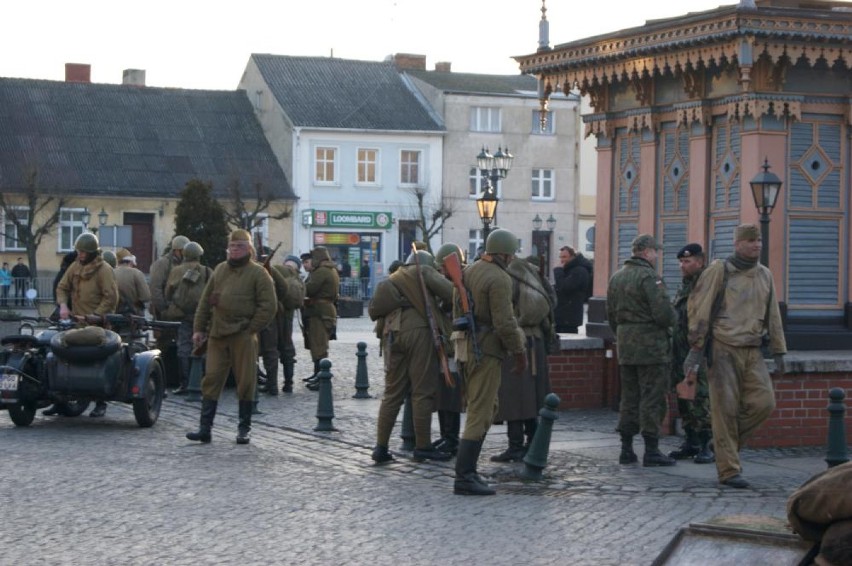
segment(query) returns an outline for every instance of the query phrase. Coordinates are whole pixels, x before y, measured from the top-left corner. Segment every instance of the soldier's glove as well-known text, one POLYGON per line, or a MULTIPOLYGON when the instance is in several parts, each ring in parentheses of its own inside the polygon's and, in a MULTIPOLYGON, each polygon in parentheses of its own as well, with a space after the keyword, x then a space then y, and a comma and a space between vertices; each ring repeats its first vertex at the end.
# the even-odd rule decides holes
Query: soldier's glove
POLYGON ((514 354, 514 362, 513 373, 516 375, 523 375, 526 369, 527 365, 527 359, 525 351, 521 351, 514 354))
POLYGON ((786 366, 784 358, 784 354, 777 353, 773 355, 773 359, 775 364, 775 368, 776 368, 775 372, 777 376, 782 376, 786 371, 786 366))
POLYGON ((700 350, 690 349, 690 350, 684 362, 683 367, 684 377, 687 378, 692 373, 697 373, 699 367, 701 363, 702 353, 700 350))

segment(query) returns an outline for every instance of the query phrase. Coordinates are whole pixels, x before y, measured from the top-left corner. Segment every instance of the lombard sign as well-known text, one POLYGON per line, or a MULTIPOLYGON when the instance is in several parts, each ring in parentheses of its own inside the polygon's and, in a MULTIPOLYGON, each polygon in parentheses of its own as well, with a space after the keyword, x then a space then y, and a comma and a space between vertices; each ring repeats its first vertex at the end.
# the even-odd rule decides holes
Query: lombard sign
POLYGON ((352 211, 330 211, 312 210, 312 225, 316 227, 341 228, 359 228, 390 229, 392 224, 392 213, 388 212, 352 211))

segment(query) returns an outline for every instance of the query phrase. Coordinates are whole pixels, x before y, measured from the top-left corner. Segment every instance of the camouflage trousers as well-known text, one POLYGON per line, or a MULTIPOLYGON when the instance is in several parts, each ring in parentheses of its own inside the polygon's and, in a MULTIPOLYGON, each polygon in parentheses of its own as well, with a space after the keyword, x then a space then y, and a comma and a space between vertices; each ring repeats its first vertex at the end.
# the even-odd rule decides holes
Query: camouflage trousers
POLYGON ((698 433, 711 430, 710 393, 706 369, 702 366, 698 373, 695 396, 694 400, 677 399, 678 411, 682 419, 684 430, 698 433))
POLYGON ((662 422, 667 411, 666 394, 669 388, 669 364, 655 364, 653 365, 619 365, 621 386, 620 415, 617 430, 622 434, 632 436, 638 433, 659 438, 662 422))

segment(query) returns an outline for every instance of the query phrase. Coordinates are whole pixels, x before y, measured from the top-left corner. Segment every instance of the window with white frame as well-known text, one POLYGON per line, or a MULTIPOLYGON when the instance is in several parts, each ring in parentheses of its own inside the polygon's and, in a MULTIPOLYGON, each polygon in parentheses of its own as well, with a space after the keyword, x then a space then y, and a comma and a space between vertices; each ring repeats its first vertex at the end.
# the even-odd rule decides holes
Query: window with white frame
POLYGON ((378 156, 379 152, 377 149, 365 148, 359 148, 357 151, 357 158, 356 169, 357 171, 356 184, 368 184, 373 185, 378 184, 377 172, 378 170, 378 156))
MULTIPOLYGON (((488 181, 486 177, 482 176, 481 171, 478 167, 471 167, 469 174, 469 198, 478 198, 481 194, 485 187, 487 187, 488 181)), ((497 180, 496 193, 498 198, 502 198, 502 180, 497 180)))
POLYGON ((28 209, 21 207, 11 207, 4 213, 3 234, 2 242, 4 251, 17 251, 24 250, 25 246, 19 239, 18 225, 26 225, 29 220, 29 213, 28 209))
POLYGON ((531 185, 532 189, 531 195, 533 200, 554 200, 553 183, 553 169, 538 169, 534 168, 532 171, 531 185))
MULTIPOLYGON (((268 239, 269 235, 268 230, 268 214, 264 213, 258 213, 254 219, 254 226, 251 230, 253 244, 257 247, 258 243, 262 246, 271 247, 268 239)), ((258 254, 262 253, 263 249, 257 249, 258 254)))
POLYGON ((501 121, 500 108, 494 107, 472 107, 470 117, 470 130, 478 132, 501 132, 501 121))
POLYGON ((400 154, 400 184, 405 185, 419 185, 421 181, 420 176, 421 156, 423 152, 415 150, 402 150, 400 154))
POLYGON ((82 217, 85 209, 81 208, 73 209, 64 208, 60 210, 59 249, 60 252, 68 252, 72 251, 77 237, 84 232, 84 226, 82 221, 82 217))
POLYGON ((315 174, 314 181, 319 184, 333 184, 337 183, 337 148, 331 147, 317 147, 315 150, 315 174))
POLYGON ((545 112, 546 122, 545 120, 544 128, 542 128, 541 116, 542 114, 540 110, 532 110, 532 134, 547 135, 553 135, 555 131, 554 122, 554 115, 552 111, 545 112))

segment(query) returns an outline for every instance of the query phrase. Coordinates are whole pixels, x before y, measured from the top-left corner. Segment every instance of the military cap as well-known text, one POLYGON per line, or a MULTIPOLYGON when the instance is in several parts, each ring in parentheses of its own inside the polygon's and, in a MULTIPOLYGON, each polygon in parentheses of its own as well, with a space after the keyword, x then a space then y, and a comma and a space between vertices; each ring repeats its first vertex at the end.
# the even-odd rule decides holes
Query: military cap
POLYGON ((651 234, 641 234, 632 241, 632 250, 634 253, 653 248, 658 250, 662 249, 662 247, 651 234))
POLYGON ((246 241, 251 242, 251 236, 247 230, 241 229, 237 229, 232 231, 229 237, 229 242, 238 241, 246 241))
POLYGON ((704 254, 701 245, 697 243, 689 243, 679 250, 677 254, 677 259, 693 257, 703 257, 704 254))
POLYGON ((735 242, 746 240, 756 240, 761 238, 759 227, 755 224, 748 223, 742 224, 737 227, 735 233, 735 242))
POLYGON ((302 263, 301 259, 297 256, 293 255, 289 255, 284 259, 284 263, 289 262, 287 261, 292 262, 296 265, 298 269, 302 269, 302 263))
POLYGON ((171 249, 176 250, 183 250, 184 246, 191 240, 185 236, 181 235, 177 235, 172 239, 171 244, 171 249))
POLYGON ((300 255, 300 258, 303 262, 311 259, 311 253, 309 252, 305 252, 300 255))
POLYGON ((132 255, 130 251, 125 248, 120 248, 116 253, 116 258, 119 263, 123 261, 128 257, 132 255))

